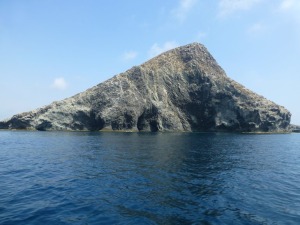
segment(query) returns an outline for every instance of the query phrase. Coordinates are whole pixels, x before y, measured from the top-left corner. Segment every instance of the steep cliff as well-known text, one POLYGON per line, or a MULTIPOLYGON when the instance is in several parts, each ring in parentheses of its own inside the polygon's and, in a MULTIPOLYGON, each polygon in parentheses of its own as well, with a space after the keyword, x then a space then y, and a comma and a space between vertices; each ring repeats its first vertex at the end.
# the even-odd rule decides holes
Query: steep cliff
POLYGON ((89 130, 93 131, 104 130, 147 131, 228 131, 251 132, 283 132, 288 130, 291 114, 284 108, 247 89, 243 86, 229 78, 203 45, 197 43, 193 43, 166 52, 139 66, 133 68, 70 98, 56 102, 33 111, 19 114, 6 121, 0 122, 0 128, 5 129, 67 130, 89 130))

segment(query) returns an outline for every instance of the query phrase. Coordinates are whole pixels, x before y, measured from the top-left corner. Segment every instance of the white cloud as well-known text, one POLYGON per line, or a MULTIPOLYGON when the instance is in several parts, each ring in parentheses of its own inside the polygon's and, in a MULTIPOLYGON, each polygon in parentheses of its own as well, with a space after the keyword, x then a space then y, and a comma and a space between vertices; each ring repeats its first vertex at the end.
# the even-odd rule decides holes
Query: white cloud
POLYGON ((300 23, 300 1, 298 0, 282 0, 279 6, 279 11, 286 14, 287 18, 290 18, 294 20, 298 23, 300 23))
POLYGON ((177 19, 181 22, 184 22, 185 18, 186 20, 187 15, 192 8, 197 2, 197 0, 180 0, 178 7, 172 11, 172 12, 177 19))
POLYGON ((136 51, 127 51, 129 52, 125 52, 123 55, 123 59, 127 61, 128 60, 132 60, 136 58, 138 54, 136 51))
POLYGON ((160 54, 161 53, 174 48, 178 47, 178 43, 174 41, 167 41, 169 42, 165 42, 162 46, 160 46, 156 43, 152 45, 149 51, 149 55, 150 57, 154 57, 160 54))
POLYGON ((254 24, 248 28, 247 33, 253 35, 261 33, 264 29, 264 25, 261 23, 259 22, 254 24))
POLYGON ((295 4, 297 4, 295 0, 283 0, 280 5, 280 10, 285 11, 289 10, 293 8, 295 4))
POLYGON ((68 86, 67 83, 63 77, 59 77, 61 78, 55 78, 51 86, 52 88, 60 90, 65 90, 67 87, 68 86))
POLYGON ((242 11, 249 10, 257 4, 261 3, 264 0, 220 0, 219 3, 219 16, 221 17, 225 17, 229 15, 238 11, 242 11))

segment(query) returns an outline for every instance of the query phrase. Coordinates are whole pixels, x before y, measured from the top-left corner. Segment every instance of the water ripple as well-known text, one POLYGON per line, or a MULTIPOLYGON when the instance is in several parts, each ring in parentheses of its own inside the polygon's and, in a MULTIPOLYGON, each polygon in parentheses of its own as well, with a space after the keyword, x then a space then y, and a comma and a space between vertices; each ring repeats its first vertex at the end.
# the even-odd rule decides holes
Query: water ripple
POLYGON ((129 133, 31 132, 14 132, 0 131, 0 224, 173 224, 300 224, 300 135, 255 135, 191 133, 129 133))

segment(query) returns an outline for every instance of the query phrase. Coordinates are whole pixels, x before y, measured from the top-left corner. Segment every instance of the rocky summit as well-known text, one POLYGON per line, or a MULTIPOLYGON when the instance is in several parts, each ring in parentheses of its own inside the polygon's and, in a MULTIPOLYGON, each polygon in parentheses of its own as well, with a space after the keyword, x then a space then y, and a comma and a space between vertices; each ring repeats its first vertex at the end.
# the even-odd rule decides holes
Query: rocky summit
POLYGON ((285 132, 289 130, 290 119, 291 115, 289 111, 282 107, 249 90, 240 84, 230 79, 203 45, 197 43, 193 43, 166 52, 154 58, 139 66, 135 66, 129 70, 72 97, 62 100, 32 111, 19 114, 5 121, 0 122, 0 129, 57 130, 90 131, 108 130, 119 131, 214 131, 259 132, 285 132))

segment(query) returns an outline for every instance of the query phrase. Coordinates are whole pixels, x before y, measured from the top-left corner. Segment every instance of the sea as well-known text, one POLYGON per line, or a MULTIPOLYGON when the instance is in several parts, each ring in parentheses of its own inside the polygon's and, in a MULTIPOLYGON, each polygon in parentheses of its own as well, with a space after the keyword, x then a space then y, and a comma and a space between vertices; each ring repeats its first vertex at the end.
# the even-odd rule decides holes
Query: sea
POLYGON ((94 132, 45 132, 23 131, 0 131, 0 225, 19 225, 108 224, 159 224, 163 225, 202 224, 300 224, 300 134, 244 134, 222 133, 126 133, 94 132))

